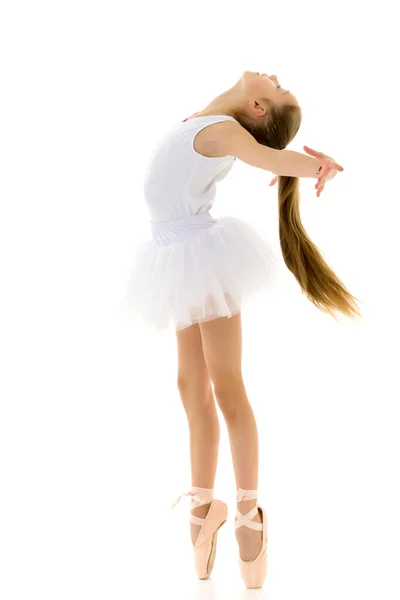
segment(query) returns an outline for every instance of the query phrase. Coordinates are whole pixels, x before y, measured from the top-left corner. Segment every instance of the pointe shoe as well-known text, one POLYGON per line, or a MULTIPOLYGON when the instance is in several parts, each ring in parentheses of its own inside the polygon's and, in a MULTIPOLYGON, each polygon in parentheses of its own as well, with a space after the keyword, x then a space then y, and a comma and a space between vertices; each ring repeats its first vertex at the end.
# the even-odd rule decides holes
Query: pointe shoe
POLYGON ((207 504, 211 502, 210 508, 205 518, 197 517, 191 513, 189 521, 193 523, 201 526, 199 533, 193 548, 195 568, 198 576, 201 580, 208 579, 213 569, 215 557, 217 537, 220 527, 226 522, 228 514, 228 509, 227 504, 217 499, 213 499, 213 489, 197 487, 193 487, 189 493, 181 494, 173 504, 171 510, 175 507, 183 496, 192 496, 191 509, 207 504))
MULTIPOLYGON (((267 550, 268 543, 267 530, 267 515, 264 508, 257 504, 254 508, 244 515, 237 509, 235 520, 235 530, 242 526, 246 526, 254 530, 262 531, 262 547, 258 555, 252 561, 246 561, 242 560, 239 553, 239 566, 241 575, 247 588, 252 589, 262 588, 267 572, 268 561, 267 550), (262 524, 252 521, 259 508, 262 513, 262 524)), ((237 502, 250 499, 257 499, 258 495, 258 490, 245 490, 240 487, 237 491, 237 502)))

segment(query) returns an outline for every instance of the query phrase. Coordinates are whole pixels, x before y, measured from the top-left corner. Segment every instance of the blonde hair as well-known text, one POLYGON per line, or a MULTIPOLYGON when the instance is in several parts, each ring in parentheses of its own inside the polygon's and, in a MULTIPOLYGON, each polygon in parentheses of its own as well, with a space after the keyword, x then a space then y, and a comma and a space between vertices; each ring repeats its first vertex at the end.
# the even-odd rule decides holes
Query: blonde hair
MULTIPOLYGON (((357 298, 351 294, 326 262, 318 248, 308 236, 301 221, 300 208, 299 178, 283 176, 278 177, 279 236, 282 253, 285 264, 295 277, 305 295, 318 309, 331 315, 336 319, 335 311, 339 311, 352 319, 362 316, 356 303, 357 298)), ((264 99, 269 111, 264 119, 253 120, 241 111, 236 111, 235 117, 244 128, 252 134, 258 143, 280 150, 285 148, 293 140, 299 129, 301 123, 302 115, 300 107, 296 105, 287 105, 279 106, 268 99, 264 99)))

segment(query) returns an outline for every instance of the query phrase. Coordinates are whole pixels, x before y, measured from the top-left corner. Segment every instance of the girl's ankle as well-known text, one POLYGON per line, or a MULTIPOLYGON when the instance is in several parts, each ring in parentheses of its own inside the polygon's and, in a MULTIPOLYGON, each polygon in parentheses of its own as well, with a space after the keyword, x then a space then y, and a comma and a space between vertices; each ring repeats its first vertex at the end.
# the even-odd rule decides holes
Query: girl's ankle
POLYGON ((257 505, 257 499, 247 499, 249 500, 245 500, 238 502, 237 503, 237 507, 240 511, 243 514, 248 512, 257 505))

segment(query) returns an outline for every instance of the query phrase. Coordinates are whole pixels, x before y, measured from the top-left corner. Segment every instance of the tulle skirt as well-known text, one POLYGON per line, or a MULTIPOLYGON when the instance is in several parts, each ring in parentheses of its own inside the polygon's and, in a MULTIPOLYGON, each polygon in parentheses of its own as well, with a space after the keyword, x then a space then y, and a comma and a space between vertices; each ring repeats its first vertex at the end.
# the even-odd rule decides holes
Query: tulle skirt
POLYGON ((170 221, 151 223, 154 237, 140 246, 133 260, 125 293, 120 306, 120 313, 125 317, 136 319, 154 329, 166 329, 172 324, 176 330, 181 330, 191 325, 221 317, 231 317, 240 312, 249 297, 267 289, 274 282, 280 261, 274 254, 268 242, 262 238, 251 224, 232 216, 213 218, 208 212, 170 221))

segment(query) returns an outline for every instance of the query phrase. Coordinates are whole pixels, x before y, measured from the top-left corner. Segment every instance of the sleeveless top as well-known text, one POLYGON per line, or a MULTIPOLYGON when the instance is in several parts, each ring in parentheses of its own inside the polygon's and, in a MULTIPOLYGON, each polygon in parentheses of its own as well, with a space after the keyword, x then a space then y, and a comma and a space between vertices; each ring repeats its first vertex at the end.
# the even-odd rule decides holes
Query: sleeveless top
POLYGON ((193 147, 194 139, 198 132, 207 126, 225 120, 239 121, 228 115, 207 115, 180 122, 167 133, 158 144, 152 154, 145 170, 144 189, 145 199, 150 212, 153 235, 157 229, 157 224, 193 217, 205 213, 204 217, 209 214, 214 202, 216 191, 216 182, 226 177, 236 159, 234 156, 214 157, 207 157, 197 152, 193 147))
POLYGON ((221 317, 231 317, 239 312, 247 299, 270 287, 274 279, 276 261, 270 246, 249 223, 230 215, 215 219, 209 212, 213 205, 216 192, 216 183, 226 177, 235 160, 235 156, 206 157, 195 151, 193 145, 195 135, 205 127, 223 120, 236 120, 228 115, 195 116, 179 123, 169 131, 159 143, 150 158, 145 174, 145 198, 151 213, 152 240, 145 241, 136 254, 121 308, 129 314, 135 313, 143 321, 162 329, 168 327, 172 321, 178 331, 193 324, 221 317))

